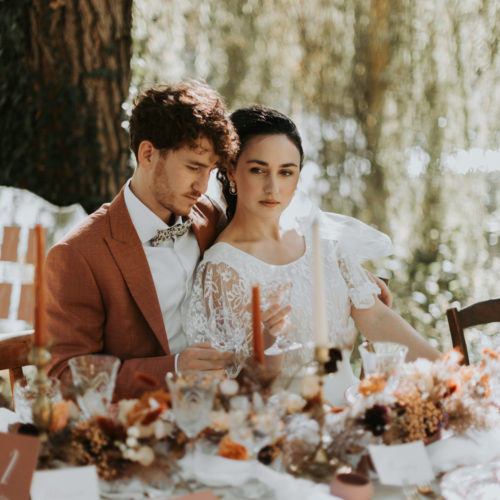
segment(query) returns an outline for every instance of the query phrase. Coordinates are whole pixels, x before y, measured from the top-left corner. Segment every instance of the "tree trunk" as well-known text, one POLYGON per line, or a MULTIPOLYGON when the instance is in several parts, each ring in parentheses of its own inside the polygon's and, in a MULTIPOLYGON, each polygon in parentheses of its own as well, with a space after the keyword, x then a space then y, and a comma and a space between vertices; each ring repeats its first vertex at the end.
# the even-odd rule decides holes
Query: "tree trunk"
POLYGON ((131 0, 32 0, 27 9, 27 50, 24 61, 24 69, 32 74, 32 89, 26 100, 27 119, 34 131, 32 153, 23 166, 10 171, 6 184, 29 189, 55 204, 62 205, 79 202, 90 212, 117 193, 127 176, 128 143, 126 131, 120 126, 124 118, 121 104, 127 99, 130 80, 131 36, 131 0))
POLYGON ((387 230, 386 203, 388 197, 383 166, 378 162, 378 145, 383 118, 382 114, 388 82, 386 73, 391 59, 390 24, 391 0, 370 0, 369 15, 360 8, 356 11, 356 31, 357 41, 353 75, 355 110, 358 121, 361 125, 366 139, 366 147, 371 166, 370 172, 366 177, 365 182, 366 186, 364 194, 366 202, 366 213, 360 214, 362 219, 372 223, 382 230, 387 230))

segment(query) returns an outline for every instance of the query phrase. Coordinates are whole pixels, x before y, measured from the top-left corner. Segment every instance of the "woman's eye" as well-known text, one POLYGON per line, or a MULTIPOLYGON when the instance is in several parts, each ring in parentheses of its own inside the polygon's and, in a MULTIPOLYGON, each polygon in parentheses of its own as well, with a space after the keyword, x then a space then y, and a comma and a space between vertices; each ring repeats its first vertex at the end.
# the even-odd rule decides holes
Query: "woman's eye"
POLYGON ((199 167, 191 165, 187 165, 187 168, 192 171, 198 171, 199 167))
POLYGON ((282 176, 289 176, 293 175, 294 172, 290 170, 283 170, 280 172, 282 176))
POLYGON ((262 171, 263 170, 257 167, 252 167, 250 170, 251 173, 261 173, 262 171))

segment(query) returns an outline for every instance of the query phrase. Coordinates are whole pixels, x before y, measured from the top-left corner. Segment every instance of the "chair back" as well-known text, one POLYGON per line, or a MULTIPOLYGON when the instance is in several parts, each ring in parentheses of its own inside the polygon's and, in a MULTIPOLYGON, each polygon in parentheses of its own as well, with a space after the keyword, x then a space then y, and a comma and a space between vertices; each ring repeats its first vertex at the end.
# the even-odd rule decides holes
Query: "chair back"
POLYGON ((86 217, 86 213, 80 205, 72 205, 68 207, 58 207, 28 191, 15 188, 0 186, 0 333, 24 330, 32 328, 34 313, 34 269, 36 248, 34 226, 40 223, 45 229, 48 249, 74 226, 86 217))
POLYGON ((0 370, 8 370, 12 390, 15 380, 23 376, 22 367, 29 364, 27 358, 33 335, 34 303, 34 273, 36 249, 35 226, 39 223, 45 230, 48 249, 73 227, 85 218, 86 214, 82 207, 76 204, 66 207, 58 207, 28 191, 10 187, 0 186, 0 370))
POLYGON ((463 364, 469 364, 469 357, 464 333, 464 329, 469 327, 497 322, 500 322, 500 298, 495 298, 470 305, 460 310, 456 308, 451 308, 446 311, 449 326, 452 339, 453 347, 459 347, 463 355, 463 364))
POLYGON ((0 370, 9 370, 9 375, 11 391, 13 395, 14 389, 14 384, 16 380, 23 378, 23 372, 22 367, 29 365, 28 355, 33 341, 34 333, 33 329, 14 333, 7 333, 0 335, 0 370))

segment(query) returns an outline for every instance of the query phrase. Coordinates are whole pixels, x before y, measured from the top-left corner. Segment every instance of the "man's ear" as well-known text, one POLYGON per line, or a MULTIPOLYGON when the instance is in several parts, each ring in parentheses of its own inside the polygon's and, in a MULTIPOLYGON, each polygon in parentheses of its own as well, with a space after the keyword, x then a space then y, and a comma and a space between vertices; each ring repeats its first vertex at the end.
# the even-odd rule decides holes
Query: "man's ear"
POLYGON ((137 162, 140 167, 147 169, 151 168, 152 164, 154 150, 154 146, 150 141, 144 140, 139 145, 137 162))

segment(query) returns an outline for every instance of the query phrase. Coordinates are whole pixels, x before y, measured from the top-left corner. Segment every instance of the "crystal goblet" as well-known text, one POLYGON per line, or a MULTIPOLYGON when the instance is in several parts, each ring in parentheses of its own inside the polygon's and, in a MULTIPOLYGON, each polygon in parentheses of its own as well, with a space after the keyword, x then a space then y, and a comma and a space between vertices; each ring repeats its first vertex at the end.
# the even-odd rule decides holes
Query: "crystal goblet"
POLYGON ((188 455, 193 460, 194 440, 199 433, 210 423, 210 415, 213 405, 217 383, 217 379, 214 375, 207 372, 193 371, 187 371, 182 373, 167 373, 166 380, 172 399, 172 408, 177 426, 184 432, 189 439, 188 455))
POLYGON ((120 360, 116 356, 92 354, 79 356, 70 359, 68 363, 70 367, 77 394, 77 401, 86 418, 90 418, 97 415, 102 415, 106 413, 108 408, 111 403, 117 375, 120 364, 120 360))
MULTIPOLYGON (((268 281, 260 284, 261 290, 261 309, 264 311, 274 306, 279 306, 280 310, 291 304, 292 284, 278 279, 272 279, 268 281)), ((299 349, 304 346, 300 342, 292 340, 282 333, 279 333, 276 337, 274 343, 263 352, 268 356, 280 355, 293 350, 299 349)))
POLYGON ((395 388, 398 382, 398 377, 400 369, 404 362, 408 351, 408 347, 394 342, 387 342, 383 341, 377 342, 371 342, 365 341, 359 347, 359 351, 362 359, 363 367, 366 376, 377 374, 381 375, 386 383, 386 391, 390 391, 395 388))
MULTIPOLYGON (((33 423, 32 406, 37 398, 39 389, 32 382, 26 378, 22 378, 15 381, 13 394, 15 407, 15 411, 22 423, 33 423)), ((53 377, 49 377, 47 387, 45 388, 46 394, 53 404, 62 400, 60 380, 53 377)))

